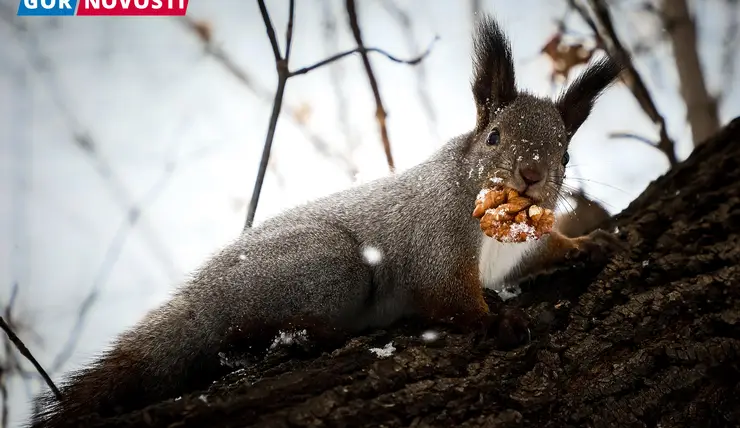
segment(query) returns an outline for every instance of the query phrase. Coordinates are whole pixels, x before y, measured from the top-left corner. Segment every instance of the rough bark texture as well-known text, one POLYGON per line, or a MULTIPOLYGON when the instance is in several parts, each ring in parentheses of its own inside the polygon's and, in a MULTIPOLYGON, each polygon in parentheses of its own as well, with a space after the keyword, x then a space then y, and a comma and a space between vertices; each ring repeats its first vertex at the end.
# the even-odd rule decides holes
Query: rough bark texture
POLYGON ((727 427, 740 425, 740 117, 692 154, 690 158, 652 184, 625 211, 610 221, 632 248, 603 264, 579 263, 524 285, 523 294, 509 303, 523 308, 532 319, 532 342, 510 352, 496 351, 490 339, 474 347, 469 338, 437 327, 438 339, 427 343, 419 337, 426 327, 410 323, 354 339, 339 349, 322 353, 280 349, 264 360, 217 381, 209 389, 108 421, 94 421, 100 426, 222 427, 383 426, 536 427, 593 426, 727 427), (389 358, 380 358, 368 350, 392 342, 396 349, 389 358))

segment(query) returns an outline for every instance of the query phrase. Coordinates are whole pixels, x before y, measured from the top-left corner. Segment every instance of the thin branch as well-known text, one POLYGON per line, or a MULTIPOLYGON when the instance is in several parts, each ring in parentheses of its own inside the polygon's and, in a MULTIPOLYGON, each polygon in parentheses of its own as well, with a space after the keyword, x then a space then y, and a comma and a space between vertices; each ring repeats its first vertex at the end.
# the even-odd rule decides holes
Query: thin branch
POLYGON ((46 372, 27 348, 23 342, 17 336, 6 322, 4 318, 0 315, 0 327, 4 330, 8 337, 14 344, 20 353, 31 362, 53 392, 57 399, 61 401, 62 395, 46 372))
MULTIPOLYGON (((263 18, 268 36, 273 52, 276 63, 278 63, 282 60, 277 39, 274 28, 270 19, 269 14, 263 0, 258 0, 258 4, 262 18, 263 18)), ((289 23, 289 29, 292 25, 292 23, 289 23)))
POLYGON ((295 0, 290 0, 289 7, 289 16, 287 28, 286 33, 286 42, 285 59, 286 63, 289 62, 292 45, 293 37, 294 15, 295 4, 295 0))
POLYGON ((716 133, 720 126, 716 99, 709 94, 700 62, 697 48, 696 27, 693 18, 690 14, 686 0, 661 0, 662 10, 661 16, 666 30, 669 35, 673 49, 673 57, 679 80, 680 92, 686 106, 687 119, 691 127, 693 145, 697 146, 716 133))
POLYGON ((0 417, 0 426, 5 427, 9 426, 8 422, 9 412, 8 413, 9 407, 8 401, 9 399, 9 395, 7 387, 6 378, 5 374, 2 367, 0 367, 0 396, 2 396, 2 414, 0 417))
POLYGON ((579 14, 583 20, 590 28, 597 39, 597 43, 601 41, 599 37, 599 32, 594 22, 591 18, 588 10, 585 5, 581 4, 578 0, 567 0, 569 6, 579 14))
POLYGON ((614 132, 609 134, 608 133, 608 137, 614 139, 633 139, 644 143, 656 149, 659 144, 649 138, 637 134, 625 132, 614 132))
POLYGON ((358 21, 355 0, 346 0, 346 5, 350 26, 355 40, 360 50, 362 60, 376 103, 376 117, 378 124, 387 163, 392 174, 395 170, 395 167, 388 134, 386 121, 387 117, 387 113, 383 105, 377 82, 364 45, 358 21))
POLYGON ((291 72, 290 77, 303 74, 321 67, 353 54, 358 53, 362 54, 372 52, 381 54, 391 61, 402 64, 411 65, 419 64, 423 59, 429 55, 434 43, 439 39, 435 37, 424 52, 419 56, 409 59, 403 59, 396 57, 381 49, 377 48, 370 48, 360 47, 334 55, 317 63, 291 72))
POLYGON ((667 127, 664 119, 659 112, 647 88, 632 61, 629 54, 622 44, 616 33, 608 7, 604 0, 587 0, 593 10, 593 20, 584 7, 575 8, 591 28, 596 29, 597 44, 606 50, 609 55, 624 66, 625 70, 622 76, 623 81, 631 91, 643 110, 658 128, 660 140, 656 146, 666 155, 671 166, 677 165, 674 143, 667 133, 667 127))
MULTIPOLYGON (((206 53, 219 63, 241 83, 256 95, 261 101, 272 103, 274 95, 271 91, 264 87, 245 70, 238 65, 224 50, 212 43, 210 39, 205 39, 201 36, 200 29, 202 25, 188 16, 184 16, 180 20, 187 28, 197 35, 204 45, 206 53)), ((327 141, 317 134, 313 132, 301 121, 298 109, 284 104, 283 109, 299 130, 314 147, 318 153, 328 158, 337 159, 343 164, 343 168, 351 175, 352 168, 350 160, 343 154, 333 149, 327 141)))
MULTIPOLYGON (((338 54, 333 57, 296 72, 290 72, 287 58, 282 58, 277 47, 277 40, 268 11, 263 0, 258 0, 260 10, 268 37, 276 55, 276 67, 278 74, 278 83, 273 102, 273 106, 263 150, 250 202, 247 208, 247 215, 243 231, 252 227, 270 157, 271 150, 283 100, 286 85, 288 80, 295 75, 300 75, 349 55, 352 51, 338 54)), ((385 122, 386 114, 381 102, 376 81, 371 69, 367 55, 368 51, 373 50, 384 54, 395 62, 415 64, 422 60, 428 52, 417 59, 409 60, 401 60, 375 48, 366 48, 362 42, 359 29, 353 0, 348 0, 348 11, 354 36, 358 44, 356 51, 360 53, 366 66, 378 107, 377 115, 380 126, 389 167, 393 173, 394 167, 385 122)), ((288 35, 292 36, 292 29, 294 17, 294 0, 291 0, 288 27, 288 35)), ((289 39, 286 47, 291 43, 289 39)))
POLYGON ((18 295, 19 286, 17 281, 13 283, 11 290, 10 298, 5 310, 5 315, 8 321, 8 323, 12 323, 11 319, 13 309, 18 295))
MULTIPOLYGON (((274 49, 276 57, 275 58, 278 77, 277 89, 274 98, 272 111, 268 125, 268 128, 255 182, 249 204, 247 208, 247 216, 244 228, 246 230, 252 227, 264 180, 269 161, 271 150, 284 95, 285 87, 290 76, 287 59, 282 58, 277 50, 277 42, 274 30, 267 10, 263 0, 258 0, 260 10, 264 23, 268 37, 274 49)), ((293 10, 294 6, 294 0, 291 0, 288 26, 289 32, 292 32, 294 14, 293 10)), ((290 46, 290 40, 288 40, 286 45, 290 46)))

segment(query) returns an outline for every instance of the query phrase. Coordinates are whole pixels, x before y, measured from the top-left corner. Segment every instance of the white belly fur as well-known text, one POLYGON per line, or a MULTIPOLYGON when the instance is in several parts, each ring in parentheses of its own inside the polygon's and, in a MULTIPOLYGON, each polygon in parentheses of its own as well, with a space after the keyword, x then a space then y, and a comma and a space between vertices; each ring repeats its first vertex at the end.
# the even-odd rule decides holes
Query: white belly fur
POLYGON ((516 287, 517 284, 507 284, 504 279, 522 260, 539 242, 507 243, 502 243, 494 239, 485 236, 482 240, 479 257, 479 269, 481 282, 485 288, 488 288, 500 293, 508 287, 516 287))

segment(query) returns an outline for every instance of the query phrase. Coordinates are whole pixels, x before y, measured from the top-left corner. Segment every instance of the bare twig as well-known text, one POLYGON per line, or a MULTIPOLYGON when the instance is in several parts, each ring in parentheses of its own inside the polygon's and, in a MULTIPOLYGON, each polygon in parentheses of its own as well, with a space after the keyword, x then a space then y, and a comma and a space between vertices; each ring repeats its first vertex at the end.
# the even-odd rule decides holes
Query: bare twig
POLYGON ((5 427, 9 426, 8 423, 8 409, 9 411, 8 402, 9 396, 3 369, 4 368, 0 367, 0 396, 2 396, 2 413, 0 421, 0 426, 5 427))
POLYGON ((244 229, 246 230, 252 226, 264 179, 268 164, 277 123, 279 116, 286 84, 290 76, 289 65, 289 58, 287 54, 292 41, 292 30, 295 4, 294 0, 290 0, 290 10, 286 43, 286 57, 283 58, 280 53, 275 32, 266 7, 263 0, 258 0, 260 10, 275 57, 278 76, 278 80, 277 89, 274 97, 273 106, 263 150, 253 191, 247 211, 247 217, 244 229))
POLYGON ((0 327, 4 330, 8 337, 14 344, 20 353, 31 362, 53 392, 57 399, 61 399, 61 393, 43 368, 27 348, 23 342, 17 336, 6 322, 4 318, 0 315, 0 327))
POLYGON ((687 110, 687 119, 690 124, 694 146, 700 145, 709 137, 717 132, 719 125, 717 102, 708 92, 700 62, 697 48, 696 29, 693 18, 690 16, 686 0, 661 0, 662 11, 660 15, 664 23, 664 27, 668 33, 672 43, 674 60, 679 79, 680 91, 687 110))
POLYGON ((391 61, 402 64, 411 65, 417 65, 430 53, 434 43, 437 39, 436 37, 421 55, 410 59, 403 59, 396 57, 381 49, 377 48, 367 48, 363 46, 347 51, 335 55, 312 65, 290 72, 290 77, 307 73, 308 72, 331 63, 345 57, 357 53, 363 54, 372 52, 381 54, 391 61))
POLYGON ((571 9, 575 10, 578 14, 583 20, 590 28, 597 39, 597 43, 601 41, 599 37, 599 32, 593 20, 591 19, 590 14, 586 6, 577 0, 567 0, 568 4, 571 9))
MULTIPOLYGON (((252 195, 248 207, 244 230, 252 227, 265 175, 270 157, 271 149, 283 99, 286 84, 289 78, 307 73, 307 72, 329 64, 356 52, 361 54, 367 70, 369 64, 367 53, 372 51, 380 53, 395 62, 407 64, 417 64, 429 53, 427 52, 417 58, 410 60, 403 60, 395 57, 379 49, 365 47, 359 35, 359 30, 353 1, 352 5, 352 12, 349 12, 349 4, 352 0, 348 0, 348 12, 355 37, 358 42, 358 48, 332 56, 313 65, 291 72, 289 68, 289 58, 281 56, 274 28, 263 0, 258 0, 259 7, 276 60, 276 67, 278 75, 278 83, 273 102, 273 106, 264 146, 252 195)), ((377 83, 370 69, 369 74, 380 113, 378 116, 389 166, 393 172, 393 163, 385 123, 386 114, 382 106, 377 88, 377 83)), ((286 45, 286 52, 289 52, 288 46, 292 43, 292 31, 295 1, 291 0, 286 45)))
MULTIPOLYGON (((290 57, 291 50, 292 46, 293 36, 294 14, 294 0, 291 0, 289 11, 289 17, 287 26, 286 37, 286 49, 284 59, 285 57, 286 63, 290 57)), ((269 14, 268 17, 269 20, 269 14)))
MULTIPOLYGON (((13 361, 12 345, 10 340, 6 337, 4 341, 4 348, 6 361, 0 366, 0 395, 2 398, 0 424, 1 427, 8 427, 9 405, 9 394, 7 386, 8 379, 14 370, 23 371, 17 361, 13 361)), ((11 294, 7 305, 4 312, 7 319, 7 324, 12 327, 12 321, 11 316, 18 290, 18 283, 14 282, 11 290, 11 294)))
MULTIPOLYGON (((268 12, 263 0, 258 0, 258 4, 265 26, 272 49, 276 63, 279 67, 280 62, 285 58, 281 56, 276 34, 268 12)), ((291 0, 290 8, 291 10, 289 15, 291 20, 288 24, 288 28, 291 29, 293 24, 292 22, 294 5, 294 1, 291 0)), ((287 40, 287 47, 291 44, 291 40, 287 40)))
MULTIPOLYGON (((224 50, 212 43, 211 39, 204 39, 201 35, 200 29, 202 24, 185 15, 181 20, 186 27, 196 34, 203 43, 207 54, 220 64, 241 83, 252 92, 263 102, 274 103, 274 93, 263 86, 246 71, 237 64, 224 50)), ((339 160, 348 174, 352 175, 351 161, 342 153, 333 149, 327 141, 307 127, 300 118, 300 114, 298 109, 288 105, 283 105, 282 109, 319 153, 327 158, 339 160)))
MULTIPOLYGON (((644 111, 659 129, 659 140, 657 147, 666 155, 671 166, 678 163, 675 152, 675 144, 668 135, 665 121, 659 112, 647 88, 632 61, 629 54, 622 44, 616 33, 607 4, 604 0, 587 0, 591 7, 594 16, 592 19, 585 7, 579 6, 575 8, 581 16, 591 28, 596 30, 597 43, 600 47, 604 48, 611 57, 623 64, 625 70, 621 77, 632 93, 644 111)), ((577 5, 577 0, 569 0, 572 4, 577 5)))
POLYGON ((362 60, 376 103, 376 117, 388 166, 392 174, 395 170, 395 167, 388 134, 386 121, 387 117, 387 113, 383 105, 379 90, 377 81, 368 57, 362 38, 361 32, 358 21, 355 0, 346 0, 346 5, 350 26, 355 40, 360 50, 362 60))
POLYGON ((649 138, 637 134, 625 132, 614 132, 609 134, 608 133, 608 137, 614 139, 633 139, 644 143, 652 147, 657 148, 658 145, 659 144, 649 138))

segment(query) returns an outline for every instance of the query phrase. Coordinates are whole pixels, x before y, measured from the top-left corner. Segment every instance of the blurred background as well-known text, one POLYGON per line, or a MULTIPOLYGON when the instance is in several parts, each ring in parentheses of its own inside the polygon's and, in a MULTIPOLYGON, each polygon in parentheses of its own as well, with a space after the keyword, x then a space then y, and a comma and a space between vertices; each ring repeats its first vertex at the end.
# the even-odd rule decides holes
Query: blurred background
MULTIPOLYGON (((243 227, 265 140, 278 78, 272 50, 256 0, 191 0, 186 18, 61 17, 17 17, 18 0, 0 1, 0 312, 56 382, 106 348, 112 339, 159 303, 213 252, 235 239, 243 227)), ((553 96, 580 71, 588 58, 615 51, 631 54, 635 72, 600 98, 590 118, 572 140, 567 184, 583 191, 612 214, 624 209, 650 182, 668 170, 671 157, 684 160, 701 141, 740 113, 737 53, 739 0, 357 0, 357 18, 364 44, 410 60, 431 49, 417 65, 398 64, 377 53, 368 53, 387 119, 387 137, 397 172, 421 162, 450 138, 472 129, 476 119, 471 90, 471 28, 478 12, 494 13, 512 40, 519 86, 542 96, 553 96)), ((304 202, 390 173, 376 115, 376 100, 360 55, 354 54, 288 81, 254 224, 304 202)), ((297 69, 359 46, 350 28, 346 0, 304 0, 296 1, 290 69, 297 69)), ((32 410, 31 398, 47 386, 3 334, 0 349, 0 422, 4 427, 23 425, 32 410)), ((283 51, 288 18, 289 0, 265 1, 283 51)))

